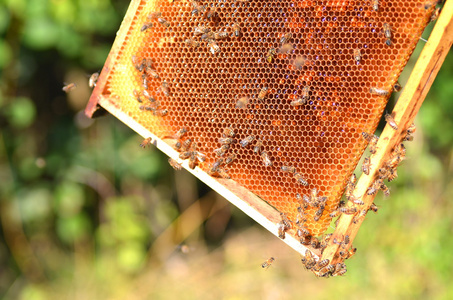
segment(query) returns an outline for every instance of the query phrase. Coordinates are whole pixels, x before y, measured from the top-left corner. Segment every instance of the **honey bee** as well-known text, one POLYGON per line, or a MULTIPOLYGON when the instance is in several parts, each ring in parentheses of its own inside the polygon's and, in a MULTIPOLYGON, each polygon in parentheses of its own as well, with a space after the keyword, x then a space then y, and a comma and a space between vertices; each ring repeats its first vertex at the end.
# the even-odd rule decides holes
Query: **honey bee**
POLYGON ((162 13, 160 12, 150 12, 152 13, 148 14, 147 19, 150 20, 154 20, 160 17, 161 17, 162 13))
POLYGON ((365 132, 362 132, 362 135, 364 138, 369 144, 369 150, 371 154, 375 154, 376 152, 377 143, 379 139, 380 138, 375 135, 371 135, 365 132))
POLYGON ((156 79, 160 78, 159 77, 159 76, 156 70, 147 67, 145 70, 145 71, 147 75, 152 77, 156 79))
POLYGON ((214 150, 214 152, 217 157, 221 157, 225 155, 225 153, 229 150, 230 146, 229 144, 224 144, 226 145, 223 145, 219 148, 214 150))
POLYGON ((200 35, 205 34, 211 31, 210 28, 209 28, 205 26, 198 26, 194 28, 194 36, 196 36, 200 35))
POLYGON ((310 250, 307 249, 304 256, 301 257, 301 261, 307 270, 311 269, 316 265, 316 261, 313 255, 310 250))
POLYGON ((367 191, 367 195, 372 195, 376 193, 380 189, 383 182, 382 180, 378 179, 369 187, 368 187, 367 191))
POLYGON ((413 134, 415 133, 416 129, 416 127, 414 123, 412 123, 408 128, 406 131, 406 136, 404 138, 405 141, 412 141, 413 139, 413 134))
POLYGON ((191 151, 185 151, 181 153, 180 152, 179 158, 185 160, 183 159, 188 159, 192 153, 191 151))
POLYGON ((383 183, 382 183, 380 187, 381 191, 382 190, 384 194, 384 196, 389 197, 390 195, 390 191, 388 187, 383 183))
POLYGON ((251 143, 255 138, 255 136, 251 135, 247 137, 240 141, 240 145, 243 147, 245 147, 251 143))
POLYGON ((389 126, 395 130, 399 129, 398 128, 398 127, 394 119, 394 117, 395 113, 391 113, 391 114, 386 113, 385 115, 385 119, 386 121, 389 125, 389 126))
POLYGON ((385 96, 389 95, 389 91, 375 87, 371 87, 370 89, 370 93, 375 94, 381 96, 385 96))
POLYGON ((268 89, 267 87, 263 87, 260 91, 258 95, 258 99, 262 101, 266 97, 268 93, 268 89))
POLYGON ((393 86, 393 91, 398 92, 400 92, 402 89, 402 87, 399 82, 396 82, 393 86))
POLYGON ((379 10, 379 0, 373 0, 373 4, 372 7, 375 12, 378 12, 379 10))
POLYGON ((211 19, 212 18, 213 20, 218 18, 218 14, 216 10, 209 7, 207 7, 206 17, 207 19, 211 19))
POLYGON ((360 63, 362 56, 360 49, 355 49, 353 50, 353 54, 354 60, 358 63, 356 64, 360 63))
POLYGON ((253 149, 254 152, 258 154, 260 152, 262 147, 263 147, 263 142, 259 139, 257 139, 256 143, 253 149))
POLYGON ((375 213, 377 213, 379 208, 377 207, 379 206, 375 205, 375 203, 372 203, 370 206, 369 210, 371 210, 375 213))
POLYGON ((282 220, 281 222, 284 226, 285 231, 291 229, 292 227, 291 222, 288 218, 286 213, 284 213, 280 212, 280 216, 282 220))
POLYGON ((364 174, 369 175, 371 165, 370 162, 370 158, 366 157, 368 158, 365 158, 362 164, 362 170, 364 174))
POLYGON ((387 179, 390 182, 397 178, 398 177, 396 168, 392 169, 390 169, 389 172, 387 179))
POLYGON ((192 39, 186 39, 185 42, 186 45, 193 48, 196 48, 200 46, 200 43, 192 39))
POLYGON ((386 23, 384 23, 383 26, 384 34, 387 39, 385 43, 389 46, 392 44, 392 34, 390 25, 386 23))
POLYGON ((324 207, 322 207, 318 209, 315 213, 314 220, 315 222, 319 221, 320 217, 321 218, 324 211, 324 207))
POLYGON ((168 114, 168 110, 166 109, 155 109, 153 112, 153 114, 154 116, 163 117, 167 115, 168 114))
POLYGON ((343 263, 337 263, 333 272, 332 271, 332 276, 343 276, 347 271, 346 265, 343 263))
POLYGON ((231 163, 235 160, 236 160, 237 156, 234 152, 233 154, 231 154, 228 156, 227 157, 225 160, 225 165, 227 165, 231 163))
POLYGON ((201 39, 204 41, 211 41, 213 40, 215 35, 214 32, 210 32, 202 34, 201 39))
POLYGON ((269 62, 267 63, 272 63, 276 54, 276 49, 274 48, 270 48, 267 53, 266 56, 266 60, 269 62))
POLYGON ((215 40, 219 40, 227 38, 229 36, 227 32, 222 32, 218 33, 214 33, 214 38, 215 40))
MULTIPOLYGON (((282 166, 281 169, 284 172, 292 173, 296 173, 296 168, 293 166, 282 166)), ((300 195, 299 196, 300 198, 300 195)))
POLYGON ((242 97, 238 99, 236 103, 236 108, 241 109, 246 108, 249 102, 249 99, 246 97, 242 97))
POLYGON ((180 170, 182 167, 182 165, 175 160, 171 158, 169 158, 168 161, 171 166, 176 170, 180 170))
POLYGON ((222 169, 219 169, 218 174, 224 179, 231 179, 230 175, 228 174, 226 170, 222 169))
POLYGON ((145 139, 144 139, 142 143, 141 142, 140 147, 145 148, 151 144, 152 143, 152 139, 153 138, 149 137, 145 139))
POLYGON ((174 146, 174 148, 178 151, 181 149, 182 145, 181 141, 177 141, 174 146))
POLYGON ((294 48, 291 43, 286 43, 282 45, 279 50, 279 53, 286 54, 284 53, 288 53, 294 49, 294 48))
POLYGON ((157 19, 158 23, 165 27, 168 27, 166 28, 170 27, 170 23, 164 18, 160 17, 158 18, 157 19))
POLYGON ((216 160, 212 166, 210 170, 211 173, 216 173, 224 163, 224 159, 222 158, 220 158, 216 160))
POLYGON ((148 29, 153 27, 153 24, 150 22, 148 22, 144 24, 143 25, 140 29, 141 32, 143 32, 147 30, 148 30, 148 29))
POLYGON ((262 263, 261 267, 264 269, 268 269, 271 265, 273 263, 274 259, 275 258, 271 257, 268 259, 263 263, 262 263))
POLYGON ((99 73, 97 72, 96 72, 92 74, 89 79, 89 86, 90 88, 94 88, 95 87, 99 77, 99 73))
POLYGON ((353 220, 352 220, 354 224, 357 224, 361 217, 362 217, 366 216, 367 212, 367 210, 363 209, 365 210, 361 210, 358 215, 354 216, 353 220))
POLYGON ((319 277, 328 277, 334 272, 335 268, 333 265, 328 265, 320 270, 319 273, 315 274, 319 277))
POLYGON ((227 137, 233 138, 235 135, 235 131, 232 127, 228 127, 224 129, 222 136, 227 137))
POLYGON ((425 3, 424 7, 426 11, 427 10, 437 5, 442 1, 440 0, 429 0, 425 3))
POLYGON ((292 39, 292 33, 287 33, 285 34, 281 37, 280 42, 282 44, 284 44, 288 42, 292 39))
POLYGON ((186 139, 182 144, 182 150, 184 151, 188 151, 191 145, 192 141, 191 139, 186 139))
POLYGON ((267 151, 262 151, 261 153, 261 157, 263 160, 265 166, 268 167, 272 166, 273 165, 269 155, 267 151))
POLYGON ((166 97, 170 97, 170 95, 169 84, 165 81, 163 81, 160 88, 163 93, 166 97))
POLYGON ((238 23, 234 23, 232 27, 233 28, 233 32, 234 36, 239 37, 241 33, 241 28, 239 24, 238 23))
POLYGON ((62 89, 65 93, 67 93, 75 89, 78 86, 74 83, 68 83, 70 84, 66 84, 62 89))
POLYGON ((279 238, 284 239, 285 239, 286 235, 285 237, 285 227, 283 223, 281 222, 277 224, 278 236, 279 238))
POLYGON ((189 155, 189 160, 188 165, 190 169, 194 169, 196 167, 197 163, 197 153, 196 151, 192 151, 190 157, 189 155))
POLYGON ((229 145, 233 143, 234 143, 234 139, 229 137, 227 138, 221 138, 219 139, 219 143, 222 145, 229 145))
POLYGON ((433 21, 437 20, 438 17, 440 13, 441 9, 440 7, 439 7, 435 9, 432 14, 430 18, 430 22, 435 22, 433 21))
POLYGON ((338 209, 333 211, 328 215, 332 218, 334 218, 340 215, 341 213, 338 209))
POLYGON ((302 184, 304 186, 308 186, 308 181, 299 173, 294 173, 294 177, 298 183, 302 184))
POLYGON ((305 57, 301 56, 297 56, 294 61, 293 64, 295 68, 295 69, 300 70, 304 66, 306 61, 305 57))
POLYGON ((208 44, 209 49, 210 47, 210 51, 214 56, 214 54, 219 52, 220 51, 220 47, 213 41, 209 41, 208 44))
POLYGON ((149 86, 148 85, 148 80, 146 76, 146 74, 142 74, 142 81, 143 79, 142 85, 145 90, 147 90, 149 86))
POLYGON ((340 213, 347 214, 347 215, 351 215, 357 212, 357 208, 355 207, 342 207, 340 208, 339 209, 340 213))
POLYGON ((304 227, 300 226, 302 227, 299 227, 297 231, 297 235, 300 237, 305 237, 310 236, 310 232, 304 227))
POLYGON ((348 182, 347 183, 345 190, 345 195, 348 200, 352 197, 352 193, 355 187, 355 186, 357 179, 356 175, 353 173, 350 178, 348 182))
POLYGON ((290 105, 295 106, 297 106, 305 104, 309 99, 310 87, 307 86, 302 89, 302 94, 301 98, 294 100, 290 103, 290 105))

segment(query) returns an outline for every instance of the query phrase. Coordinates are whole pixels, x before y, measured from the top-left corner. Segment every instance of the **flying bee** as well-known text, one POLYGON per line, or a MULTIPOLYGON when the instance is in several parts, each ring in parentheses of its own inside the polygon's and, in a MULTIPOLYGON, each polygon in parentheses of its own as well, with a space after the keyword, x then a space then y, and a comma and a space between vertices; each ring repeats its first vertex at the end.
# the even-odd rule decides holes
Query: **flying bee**
POLYGON ((297 70, 301 70, 304 65, 305 65, 306 59, 305 57, 301 56, 297 56, 294 61, 293 64, 293 65, 297 70))
POLYGON ((384 23, 383 26, 384 34, 387 39, 385 43, 389 46, 392 44, 392 34, 390 25, 388 23, 384 23))
MULTIPOLYGON (((296 168, 293 166, 282 166, 281 169, 284 173, 285 172, 294 173, 292 174, 296 173, 296 168)), ((299 196, 300 198, 300 195, 299 196)))
POLYGON ((268 259, 263 263, 262 263, 261 267, 264 269, 268 269, 271 265, 273 263, 274 259, 275 258, 271 257, 268 259))
POLYGON ((261 151, 261 149, 263 146, 263 142, 258 138, 256 141, 255 145, 253 149, 254 153, 258 153, 257 154, 261 151))
POLYGON ((175 160, 171 158, 169 158, 168 161, 171 166, 176 170, 180 170, 182 167, 182 165, 175 160))
POLYGON ((75 89, 78 86, 74 83, 68 83, 70 84, 66 84, 62 89, 65 93, 67 93, 75 89))
POLYGON ((145 139, 144 139, 142 143, 141 142, 140 147, 145 148, 151 144, 152 143, 152 139, 153 138, 149 137, 145 139))
POLYGON ((299 173, 294 173, 294 177, 298 183, 302 184, 304 186, 308 186, 308 181, 299 173))
POLYGON ((339 211, 344 214, 351 215, 357 212, 357 208, 355 207, 343 207, 339 208, 339 211))
POLYGON ((221 138, 219 139, 219 143, 222 145, 229 145, 233 143, 234 143, 234 139, 229 137, 227 138, 221 138))
POLYGON ((220 51, 220 47, 213 41, 209 41, 208 44, 209 49, 210 47, 210 51, 214 56, 214 54, 219 52, 220 51))
POLYGON ((222 136, 227 137, 233 138, 235 135, 235 131, 232 127, 228 127, 224 129, 222 136))
POLYGON ((370 165, 370 158, 366 157, 368 158, 365 158, 362 164, 362 170, 364 174, 369 175, 371 163, 370 165))
POLYGON ((286 43, 282 45, 279 49, 279 53, 286 54, 284 53, 288 53, 294 49, 294 48, 291 43, 286 43))
POLYGON ((227 38, 229 36, 227 32, 222 32, 218 33, 214 33, 214 38, 215 40, 219 40, 227 38))
POLYGON ((383 183, 382 183, 380 187, 381 191, 382 190, 384 194, 384 196, 389 197, 390 195, 390 191, 388 187, 383 183))
POLYGON ((267 96, 268 92, 268 87, 263 87, 260 91, 258 95, 258 99, 262 101, 267 96))
POLYGON ((285 34, 281 37, 280 42, 282 44, 284 44, 288 42, 292 39, 292 33, 287 33, 285 34))
POLYGON ((241 28, 239 24, 238 23, 234 23, 232 27, 234 36, 239 37, 241 33, 241 28))
POLYGON ((201 35, 207 33, 211 31, 210 28, 203 26, 198 26, 194 28, 194 35, 196 36, 201 35))
POLYGON ((193 48, 196 48, 200 46, 200 43, 192 39, 186 39, 185 42, 186 45, 193 48))
POLYGON ((398 81, 393 85, 393 91, 398 92, 400 92, 402 89, 402 87, 398 81))
POLYGON ((375 213, 377 213, 379 208, 378 207, 378 206, 373 203, 370 205, 369 211, 370 210, 371 210, 375 213))
POLYGON ((379 0, 373 0, 373 4, 372 7, 375 12, 378 12, 379 10, 379 0))
POLYGON ((251 135, 247 137, 240 141, 240 145, 243 147, 245 147, 251 143, 255 138, 255 136, 253 135, 251 135))
POLYGON ((225 153, 229 150, 230 146, 229 144, 224 144, 226 145, 223 145, 219 148, 214 150, 214 152, 217 157, 221 157, 225 155, 225 153))
POLYGON ((163 26, 168 28, 169 26, 170 28, 170 24, 165 18, 159 17, 157 20, 159 24, 161 24, 163 26))
POLYGON ((150 12, 152 13, 148 14, 147 19, 150 20, 154 20, 160 17, 161 17, 162 13, 160 12, 150 12))
POLYGON ((144 23, 142 27, 140 29, 141 32, 143 32, 147 30, 148 30, 148 29, 153 27, 153 24, 150 22, 146 22, 148 23, 144 23))
POLYGON ((169 84, 165 81, 163 81, 161 85, 160 89, 166 97, 170 97, 170 95, 169 84))
POLYGON ((266 56, 266 61, 267 59, 268 63, 272 63, 272 61, 273 61, 276 54, 277 53, 275 48, 270 48, 267 53, 266 56))
POLYGON ((354 60, 358 63, 356 64, 360 63, 362 56, 360 49, 355 49, 353 50, 353 54, 354 60))
POLYGON ((272 162, 269 155, 267 151, 262 151, 261 153, 261 157, 263 160, 265 166, 267 167, 272 166, 272 162))
POLYGON ((99 77, 99 73, 97 72, 96 72, 92 74, 89 79, 89 86, 90 88, 94 88, 95 87, 99 77))
POLYGON ((389 91, 379 88, 375 87, 371 87, 370 89, 370 93, 375 94, 381 96, 385 96, 389 95, 389 91))
POLYGON ((227 157, 225 160, 225 165, 227 165, 231 163, 235 160, 236 160, 237 156, 234 152, 233 154, 231 154, 228 156, 227 157))
POLYGON ((242 109, 247 107, 247 106, 249 102, 248 98, 246 97, 242 97, 238 99, 236 103, 236 108, 242 109))
POLYGON ((386 122, 390 125, 389 126, 395 130, 399 129, 398 128, 398 125, 396 123, 394 119, 395 114, 394 112, 390 114, 386 113, 385 116, 385 118, 386 122))

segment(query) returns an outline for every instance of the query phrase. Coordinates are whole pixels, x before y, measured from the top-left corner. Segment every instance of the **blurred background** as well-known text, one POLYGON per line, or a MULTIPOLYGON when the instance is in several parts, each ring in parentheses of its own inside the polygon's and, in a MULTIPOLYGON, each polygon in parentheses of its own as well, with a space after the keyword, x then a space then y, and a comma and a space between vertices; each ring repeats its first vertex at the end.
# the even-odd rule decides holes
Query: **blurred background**
MULTIPOLYGON (((142 138, 110 115, 94 120, 87 119, 83 112, 91 92, 88 83, 89 74, 101 70, 129 3, 124 0, 1 0, 0 8, 0 298, 5 299, 291 299, 301 296, 318 299, 344 298, 355 299, 453 299, 453 160, 453 55, 448 56, 416 120, 417 130, 414 142, 406 143, 407 157, 398 170, 399 178, 390 184, 391 196, 385 200, 380 192, 375 200, 380 209, 378 214, 369 214, 356 239, 357 254, 347 262, 348 271, 343 278, 318 279, 304 269, 297 253, 185 171, 174 171, 168 164, 165 156, 153 147, 144 150, 139 147, 142 138), (61 89, 65 83, 77 83, 77 88, 66 95, 61 89), (260 265, 272 255, 276 260, 268 270, 263 270, 260 265)), ((420 42, 400 81, 404 85, 424 43, 420 42)), ((428 38, 432 23, 423 36, 428 38)), ((388 111, 397 99, 391 98, 388 111)))

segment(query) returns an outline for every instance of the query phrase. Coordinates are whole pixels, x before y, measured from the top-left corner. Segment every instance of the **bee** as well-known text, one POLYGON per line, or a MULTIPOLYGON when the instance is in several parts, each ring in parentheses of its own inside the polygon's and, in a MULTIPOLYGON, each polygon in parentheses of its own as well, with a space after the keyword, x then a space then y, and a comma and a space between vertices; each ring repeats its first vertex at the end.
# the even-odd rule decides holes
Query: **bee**
POLYGON ((398 125, 396 123, 394 119, 395 113, 391 113, 391 114, 386 113, 385 115, 385 119, 386 121, 389 125, 389 126, 395 130, 399 129, 398 128, 398 125))
POLYGON ((370 205, 369 211, 370 210, 371 210, 375 213, 377 213, 379 208, 378 207, 378 206, 373 203, 370 205))
POLYGON ((160 17, 161 17, 162 13, 160 12, 150 12, 152 13, 148 14, 147 19, 150 20, 154 20, 160 17))
POLYGON ((200 12, 202 12, 206 11, 207 8, 206 5, 199 5, 195 2, 197 1, 192 1, 193 9, 191 13, 192 15, 196 15, 200 12))
POLYGON ((161 85, 160 89, 166 97, 170 97, 170 95, 169 84, 165 81, 163 81, 161 85))
POLYGON ((358 63, 356 64, 360 63, 362 56, 360 49, 355 49, 353 50, 353 54, 354 60, 358 63))
POLYGON ((301 257, 301 260, 307 270, 310 269, 311 269, 316 265, 316 261, 313 256, 313 255, 310 250, 307 249, 304 256, 301 257))
POLYGON ((230 148, 229 144, 224 144, 226 145, 223 145, 219 148, 214 150, 214 152, 217 157, 221 157, 225 155, 225 154, 229 149, 230 148))
POLYGON ((402 89, 402 87, 398 81, 393 85, 393 91, 398 92, 400 92, 402 89))
POLYGON ((352 220, 354 224, 357 224, 360 218, 366 216, 367 212, 367 210, 363 209, 365 210, 361 210, 359 214, 355 216, 354 216, 353 220, 352 220))
POLYGON ((275 258, 271 257, 268 259, 263 263, 262 263, 261 267, 264 269, 268 269, 271 265, 273 263, 274 259, 275 258))
POLYGON ((141 32, 143 32, 147 30, 148 30, 148 29, 153 27, 153 24, 150 22, 148 22, 144 24, 143 25, 140 29, 141 32))
POLYGON ((267 53, 266 56, 266 61, 267 59, 268 63, 272 63, 272 61, 273 61, 276 54, 276 49, 274 48, 270 48, 267 53))
POLYGON ((349 200, 358 205, 364 205, 364 204, 363 200, 359 199, 361 198, 351 197, 349 200))
POLYGON ((341 213, 338 209, 333 211, 328 215, 332 218, 334 218, 340 215, 341 213))
POLYGON ((255 138, 255 136, 251 135, 247 137, 240 141, 240 145, 243 147, 245 147, 251 143, 255 138))
POLYGON ((232 27, 234 36, 239 37, 241 33, 241 28, 239 24, 238 23, 234 23, 232 27))
POLYGON ((305 237, 310 236, 310 232, 304 227, 300 226, 302 227, 299 227, 297 231, 297 235, 300 237, 305 237))
POLYGON ((176 132, 176 133, 173 138, 176 139, 180 139, 187 133, 187 129, 184 127, 182 128, 176 132))
POLYGON ((224 130, 222 134, 223 137, 228 137, 233 138, 235 135, 235 130, 230 126, 231 127, 224 128, 224 130))
POLYGON ((149 86, 148 85, 148 80, 146 74, 142 74, 142 81, 143 79, 142 85, 145 90, 147 90, 149 86))
POLYGON ((372 195, 376 193, 380 189, 383 182, 382 180, 378 179, 369 187, 368 187, 367 191, 367 195, 372 195))
POLYGON ((211 19, 212 18, 213 20, 218 18, 218 14, 216 10, 209 7, 207 9, 206 17, 207 19, 211 19))
POLYGON ((263 160, 265 166, 268 167, 273 165, 269 155, 267 151, 262 151, 261 153, 261 157, 263 160))
POLYGON ((389 183, 390 182, 397 178, 398 177, 396 168, 392 169, 390 169, 389 172, 387 179, 389 183))
POLYGON ((268 89, 267 87, 263 87, 260 91, 258 95, 258 99, 262 101, 266 97, 268 93, 268 89))
POLYGON ((432 14, 430 18, 430 22, 434 22, 438 17, 440 13, 441 9, 440 7, 439 7, 435 9, 432 14))
POLYGON ((378 12, 379 10, 379 0, 373 0, 373 4, 372 7, 375 12, 378 12))
POLYGON ((304 66, 306 61, 305 57, 301 56, 297 56, 294 61, 293 64, 295 68, 295 69, 300 70, 301 70, 303 66, 304 66))
POLYGON ((226 170, 222 169, 219 169, 218 173, 220 177, 222 177, 224 179, 231 179, 230 175, 228 174, 226 170))
POLYGON ((213 32, 210 32, 202 34, 201 39, 204 41, 212 41, 214 39, 215 35, 213 32))
POLYGON ((375 87, 371 87, 370 89, 370 93, 375 94, 381 96, 385 96, 389 95, 389 91, 379 88, 375 87))
POLYGON ((263 147, 263 142, 259 139, 257 139, 256 143, 253 149, 254 152, 258 154, 260 152, 262 147, 263 147))
POLYGON ((384 196, 389 197, 390 195, 390 191, 388 187, 383 183, 382 183, 380 187, 381 191, 382 190, 384 194, 384 196))
POLYGON ((370 169, 370 158, 366 157, 368 158, 365 158, 362 164, 362 170, 364 174, 369 175, 370 169))
POLYGON ((152 77, 156 79, 160 78, 159 77, 159 76, 156 70, 147 67, 145 70, 145 71, 147 75, 152 77))
POLYGON ((236 160, 237 156, 234 152, 233 154, 231 154, 228 156, 227 157, 225 160, 225 165, 227 165, 231 163, 235 160, 236 160))
POLYGON ((355 187, 355 186, 357 179, 356 175, 353 173, 350 178, 348 182, 347 183, 345 190, 345 195, 348 200, 353 197, 352 193, 355 187))
POLYGON ((388 23, 384 23, 383 26, 384 34, 387 39, 385 43, 389 46, 392 44, 392 34, 390 25, 388 23))
POLYGON ((65 93, 67 93, 71 91, 72 90, 73 90, 78 86, 74 83, 68 83, 70 84, 66 84, 62 89, 65 93))
POLYGON ((183 159, 187 159, 191 156, 192 152, 193 151, 185 151, 181 153, 180 152, 179 158, 185 160, 183 159))
POLYGON ((168 110, 166 109, 157 109, 153 111, 153 115, 155 116, 162 117, 166 116, 168 114, 168 110))
POLYGON ((192 141, 191 139, 186 139, 182 144, 182 150, 184 151, 188 151, 191 145, 192 141))
POLYGON ((281 222, 277 224, 278 236, 279 238, 284 239, 285 239, 285 227, 283 223, 281 222))
POLYGON ((377 143, 379 139, 380 138, 375 135, 371 135, 365 132, 362 132, 362 135, 365 140, 369 143, 369 150, 371 154, 375 154, 376 152, 377 143))
POLYGON ((97 72, 96 72, 92 74, 89 79, 89 86, 90 88, 94 88, 95 87, 99 77, 99 73, 97 72))
POLYGON ((287 33, 285 34, 281 37, 280 42, 282 44, 284 44, 288 42, 292 39, 292 33, 287 33))
POLYGON ((284 53, 282 54, 288 53, 294 49, 294 48, 291 43, 286 43, 282 45, 279 50, 279 53, 284 53))
POLYGON ((171 158, 169 158, 168 161, 171 166, 176 170, 180 170, 182 167, 182 165, 175 160, 171 158))
POLYGON ((168 27, 166 28, 170 27, 170 23, 164 18, 160 17, 157 18, 158 23, 165 27, 168 27))
POLYGON ((335 268, 332 274, 332 276, 340 276, 344 275, 347 271, 346 265, 343 263, 337 263, 335 266, 335 268))
POLYGON ((222 158, 220 158, 216 160, 213 164, 210 170, 211 173, 215 173, 219 171, 220 167, 224 164, 224 159, 222 158))
MULTIPOLYGON (((296 168, 293 166, 282 166, 281 169, 283 172, 294 173, 292 174, 296 173, 296 168)), ((300 198, 300 195, 299 196, 300 198)))
POLYGON ((229 36, 227 32, 222 32, 218 33, 214 33, 214 38, 215 40, 219 40, 227 38, 229 36))
POLYGON ((301 98, 294 100, 290 103, 290 105, 295 106, 297 106, 305 104, 309 99, 310 87, 307 86, 302 89, 302 94, 301 98))
POLYGON ((194 36, 196 36, 200 35, 205 34, 211 31, 210 28, 203 26, 198 26, 194 28, 194 36))
POLYGON ((441 0, 429 0, 425 3, 424 7, 426 11, 427 10, 435 6, 441 2, 441 0))
POLYGON ((177 141, 174 146, 174 148, 178 151, 181 149, 182 145, 181 141, 177 141))
POLYGON ((320 217, 321 218, 324 211, 324 207, 322 207, 315 212, 314 220, 315 222, 319 221, 320 217))
POLYGON ((229 137, 227 138, 221 138, 219 139, 219 143, 222 145, 229 145, 233 143, 234 143, 234 139, 229 137))
POLYGON ((298 183, 302 184, 304 186, 308 186, 308 183, 306 179, 299 173, 294 173, 294 177, 298 183))
POLYGON ((285 230, 285 231, 291 229, 292 227, 291 222, 288 218, 286 213, 284 213, 280 212, 280 216, 282 220, 283 221, 281 221, 284 226, 285 230))
POLYGON ((328 265, 320 270, 319 273, 315 274, 319 277, 327 277, 334 272, 335 268, 333 265, 328 265))
POLYGON ((145 139, 144 139, 142 143, 141 142, 140 147, 145 148, 151 144, 152 143, 152 139, 153 138, 149 137, 145 139))
POLYGON ((416 129, 416 127, 414 123, 412 123, 408 128, 406 131, 406 136, 404 138, 405 141, 412 141, 413 139, 413 134, 415 133, 416 129))
POLYGON ((190 157, 189 155, 189 160, 188 165, 190 169, 194 169, 196 167, 197 163, 197 153, 196 151, 192 151, 190 157))
POLYGON ((249 99, 246 97, 242 97, 238 99, 236 103, 236 108, 242 109, 247 107, 248 103, 249 103, 249 99))
POLYGON ((310 245, 315 249, 319 248, 320 244, 320 242, 317 238, 312 236, 310 240, 310 245))
POLYGON ((342 207, 340 208, 339 209, 340 213, 347 214, 347 215, 351 215, 357 212, 357 208, 355 207, 342 207))
POLYGON ((210 51, 214 56, 214 54, 219 52, 220 51, 220 47, 213 41, 209 41, 208 44, 209 49, 210 47, 210 51))

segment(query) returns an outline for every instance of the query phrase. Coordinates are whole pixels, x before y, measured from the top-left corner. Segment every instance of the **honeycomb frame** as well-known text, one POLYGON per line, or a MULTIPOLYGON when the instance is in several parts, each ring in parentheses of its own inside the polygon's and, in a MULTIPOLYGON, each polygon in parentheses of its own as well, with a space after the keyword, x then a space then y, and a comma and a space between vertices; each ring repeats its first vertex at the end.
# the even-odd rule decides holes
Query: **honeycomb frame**
MULTIPOLYGON (((435 66, 426 63, 430 57, 434 57, 436 49, 444 58, 448 48, 439 52, 438 45, 443 44, 447 41, 438 24, 444 24, 443 32, 448 32, 447 25, 452 17, 443 11, 431 37, 443 37, 445 40, 440 39, 434 42, 437 46, 430 47, 431 39, 425 47, 409 80, 410 84, 406 86, 394 110, 395 114, 395 119, 399 125, 399 130, 395 131, 386 127, 378 144, 378 150, 373 159, 378 162, 372 165, 370 176, 361 176, 354 194, 359 198, 363 198, 366 207, 370 206, 374 197, 366 195, 366 188, 370 186, 371 180, 381 164, 401 138, 403 130, 410 125, 424 98, 435 76, 426 76, 434 72, 424 72, 428 69, 438 69, 443 59, 438 59, 435 66), (419 76, 414 79, 416 69, 419 76), (425 66, 418 66, 424 62, 425 66), (442 19, 448 20, 441 23, 442 19), (429 49, 431 53, 426 54, 429 49)), ((145 126, 123 111, 122 102, 118 105, 119 97, 109 92, 108 82, 111 78, 111 73, 124 46, 130 34, 133 23, 137 23, 136 16, 138 9, 145 1, 132 1, 121 26, 111 52, 102 71, 97 85, 91 97, 86 110, 87 115, 91 117, 98 115, 104 109, 114 115, 145 138, 151 138, 153 144, 173 159, 178 160, 179 153, 173 148, 174 142, 161 139, 164 134, 154 134, 145 126)), ((196 176, 231 202, 275 235, 278 236, 278 224, 281 220, 279 211, 242 185, 232 180, 212 177, 198 167, 194 169, 189 168, 188 161, 183 161, 183 167, 196 176)), ((352 224, 353 215, 342 215, 333 237, 339 238, 348 234, 352 241, 363 219, 357 224, 352 224)), ((315 255, 321 257, 321 252, 313 247, 302 245, 297 238, 294 231, 290 231, 283 241, 303 255, 307 249, 311 250, 315 255)), ((328 258, 331 262, 340 261, 337 254, 338 246, 331 238, 327 248, 322 255, 321 259, 328 258)), ((386 103, 387 98, 381 104, 374 122, 369 128, 372 132, 376 127, 386 103)), ((342 180, 342 184, 336 187, 341 197, 346 180, 342 180)), ((363 141, 357 154, 359 158, 363 152, 365 145, 363 141)), ((397 80, 396 72, 388 84, 397 80)), ((431 12, 427 11, 424 23, 431 12)), ((422 26, 418 31, 419 36, 422 31, 422 26)), ((155 4, 160 1, 149 1, 155 4)), ((446 3, 444 11, 448 11, 446 3)), ((398 71, 402 70, 405 63, 398 71)), ((343 178, 348 178, 347 173, 343 178)))

